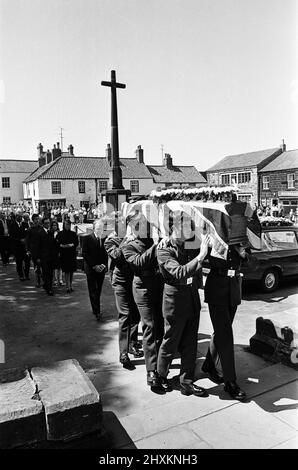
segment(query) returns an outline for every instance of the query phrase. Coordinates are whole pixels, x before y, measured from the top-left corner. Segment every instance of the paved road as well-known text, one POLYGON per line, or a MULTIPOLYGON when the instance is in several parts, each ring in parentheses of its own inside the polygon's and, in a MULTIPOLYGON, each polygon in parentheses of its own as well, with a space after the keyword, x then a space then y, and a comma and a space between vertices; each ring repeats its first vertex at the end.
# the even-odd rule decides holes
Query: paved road
MULTIPOLYGON (((215 386, 201 374, 200 369, 212 329, 206 304, 202 307, 198 341, 198 359, 197 376, 198 382, 209 389, 210 395, 206 400, 183 396, 176 390, 165 396, 155 395, 146 387, 144 360, 135 360, 136 370, 126 371, 118 364, 117 317, 113 295, 108 276, 105 280, 102 299, 104 318, 103 323, 97 323, 91 313, 85 276, 80 270, 74 275, 74 293, 67 295, 65 287, 55 287, 55 297, 48 297, 42 289, 35 289, 33 279, 22 283, 17 278, 14 265, 0 268, 0 337, 5 343, 5 362, 0 367, 30 367, 63 359, 76 358, 87 372, 102 395, 106 426, 111 434, 114 447, 193 448, 245 447, 264 448, 283 446, 298 448, 298 422, 297 372, 286 366, 271 364, 245 350, 249 343, 249 338, 255 333, 255 318, 271 313, 280 318, 285 312, 294 315, 298 304, 298 280, 286 283, 274 294, 263 294, 257 291, 256 286, 251 286, 244 291, 243 301, 236 315, 234 330, 237 368, 240 382, 250 393, 251 400, 244 405, 229 399, 221 387, 215 386), (268 429, 272 435, 268 439, 268 429)), ((179 359, 175 359, 170 374, 174 378, 179 370, 179 359)), ((199 291, 203 302, 203 290, 199 291)))

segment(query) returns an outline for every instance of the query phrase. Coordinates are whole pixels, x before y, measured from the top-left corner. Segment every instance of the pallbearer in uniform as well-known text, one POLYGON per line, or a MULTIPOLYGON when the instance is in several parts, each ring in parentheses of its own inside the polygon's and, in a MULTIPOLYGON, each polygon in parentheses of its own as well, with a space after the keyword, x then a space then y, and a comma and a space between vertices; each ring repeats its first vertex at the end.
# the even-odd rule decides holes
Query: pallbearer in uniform
POLYGON ((165 324, 165 331, 162 343, 159 351, 157 368, 161 384, 165 391, 171 391, 171 386, 167 379, 168 371, 174 355, 178 350, 181 355, 180 386, 181 393, 185 395, 207 396, 206 390, 193 384, 197 349, 197 338, 201 305, 198 290, 199 286, 198 281, 202 262, 208 250, 209 236, 205 237, 201 245, 200 253, 196 256, 190 256, 190 251, 186 249, 185 244, 194 235, 192 222, 188 215, 180 212, 174 216, 171 236, 164 247, 158 248, 157 253, 158 262, 164 279, 163 308, 163 313, 165 324))
POLYGON ((115 299, 119 317, 119 340, 120 362, 124 368, 131 370, 136 369, 129 358, 128 353, 132 354, 136 358, 143 357, 143 351, 140 350, 141 345, 138 341, 138 325, 140 321, 140 315, 136 304, 134 300, 132 289, 133 275, 133 271, 125 259, 122 249, 127 240, 126 233, 126 227, 125 220, 116 216, 116 231, 110 234, 106 239, 104 245, 107 252, 110 258, 110 269, 111 281, 115 296, 115 299))
POLYGON ((150 236, 149 230, 145 229, 147 226, 147 222, 144 216, 136 213, 130 217, 130 226, 136 238, 123 246, 122 251, 126 260, 129 264, 134 272, 133 287, 134 298, 141 316, 143 336, 143 345, 147 375, 147 383, 153 390, 160 387, 160 384, 157 372, 157 360, 159 348, 162 340, 164 328, 162 313, 162 292, 163 286, 162 279, 159 273, 156 254, 156 249, 157 245, 150 236))
POLYGON ((234 319, 238 306, 241 302, 241 286, 242 280, 240 270, 241 263, 247 256, 245 246, 237 245, 229 245, 227 260, 220 259, 209 255, 210 272, 208 274, 205 286, 205 300, 208 304, 211 320, 213 325, 214 333, 211 339, 205 361, 202 366, 202 370, 208 374, 212 380, 218 383, 224 382, 226 390, 232 398, 241 401, 246 398, 245 392, 241 390, 236 381, 236 377, 232 323, 234 319))

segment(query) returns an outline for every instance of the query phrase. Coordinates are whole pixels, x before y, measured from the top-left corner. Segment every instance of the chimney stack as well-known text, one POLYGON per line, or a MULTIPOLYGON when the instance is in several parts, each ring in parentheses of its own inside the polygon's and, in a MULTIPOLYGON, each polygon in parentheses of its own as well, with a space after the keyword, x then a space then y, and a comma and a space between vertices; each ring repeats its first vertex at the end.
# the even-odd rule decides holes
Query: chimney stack
POLYGON ((281 143, 280 147, 282 150, 282 152, 285 152, 286 150, 286 145, 284 139, 282 139, 282 145, 281 143))
POLYGON ((164 156, 163 163, 166 168, 172 168, 173 164, 171 155, 167 153, 165 153, 164 156))
POLYGON ((53 161, 60 157, 61 155, 61 151, 60 146, 58 141, 57 144, 57 148, 55 144, 54 145, 52 151, 52 159, 53 161))
POLYGON ((136 156, 136 160, 137 159, 139 163, 144 163, 144 151, 141 147, 141 145, 138 145, 138 146, 135 152, 136 156))
POLYGON ((38 153, 38 158, 42 156, 43 152, 43 146, 40 142, 37 147, 38 153))
POLYGON ((46 162, 47 164, 51 162, 52 160, 52 154, 48 148, 46 155, 46 162))
POLYGON ((68 147, 68 149, 69 155, 73 156, 75 154, 73 152, 74 148, 72 144, 71 143, 68 147))
POLYGON ((109 164, 111 164, 112 156, 112 150, 110 144, 107 144, 107 148, 105 150, 105 154, 107 161, 108 159, 109 164))
POLYGON ((46 164, 46 158, 44 150, 43 152, 43 147, 41 143, 39 143, 38 147, 37 145, 38 155, 38 159, 39 167, 40 167, 46 164))

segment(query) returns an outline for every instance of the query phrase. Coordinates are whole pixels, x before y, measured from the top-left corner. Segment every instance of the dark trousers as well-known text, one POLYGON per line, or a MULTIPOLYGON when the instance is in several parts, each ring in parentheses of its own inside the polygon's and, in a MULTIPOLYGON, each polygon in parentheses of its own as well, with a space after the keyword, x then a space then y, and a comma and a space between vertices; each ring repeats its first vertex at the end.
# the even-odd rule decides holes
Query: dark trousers
POLYGON ((0 250, 2 262, 3 264, 7 264, 9 261, 10 250, 9 237, 7 236, 1 236, 0 239, 0 250))
POLYGON ((18 276, 21 278, 25 277, 29 277, 30 263, 30 258, 31 257, 26 254, 25 250, 19 250, 15 252, 15 254, 16 268, 18 276))
POLYGON ((43 281, 43 285, 45 289, 47 292, 52 291, 53 277, 53 267, 52 260, 44 259, 42 259, 41 262, 42 275, 43 281))
POLYGON ((197 338, 199 323, 199 311, 192 310, 191 312, 183 310, 168 314, 164 308, 165 333, 163 339, 159 352, 158 358, 157 371, 161 376, 166 377, 174 355, 179 350, 181 357, 180 383, 193 381, 197 354, 197 338))
POLYGON ((126 353, 128 352, 129 344, 134 344, 138 339, 138 325, 140 321, 140 315, 133 296, 132 289, 132 285, 119 285, 113 285, 114 290, 116 305, 119 317, 119 348, 120 354, 126 353))
POLYGON ((96 316, 99 316, 101 312, 100 303, 100 299, 102 287, 104 280, 105 274, 103 273, 96 273, 95 270, 93 274, 93 272, 88 272, 86 273, 89 296, 91 304, 93 314, 96 316))
POLYGON ((146 368, 147 371, 152 371, 157 370, 157 361, 159 349, 162 341, 164 329, 164 323, 162 313, 162 293, 161 284, 157 281, 148 279, 140 286, 133 284, 133 294, 141 317, 143 337, 143 346, 146 368))
POLYGON ((238 306, 222 306, 208 303, 210 316, 213 326, 214 332, 211 338, 204 365, 209 369, 215 369, 218 373, 223 375, 225 381, 235 381, 236 377, 233 334, 232 325, 236 312, 238 306))

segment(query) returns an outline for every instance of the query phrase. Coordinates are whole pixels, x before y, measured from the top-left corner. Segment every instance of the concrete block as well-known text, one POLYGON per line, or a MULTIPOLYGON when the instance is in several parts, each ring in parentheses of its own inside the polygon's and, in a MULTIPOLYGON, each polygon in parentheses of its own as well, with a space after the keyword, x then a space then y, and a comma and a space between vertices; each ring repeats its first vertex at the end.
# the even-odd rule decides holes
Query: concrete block
POLYGON ((12 369, 9 369, 0 371, 0 448, 5 449, 15 447, 27 443, 32 443, 44 439, 46 435, 43 408, 42 404, 35 392, 35 387, 28 370, 12 369))
POLYGON ((54 363, 51 365, 33 368, 31 372, 34 382, 38 386, 39 394, 45 410, 47 438, 49 440, 69 440, 91 433, 100 429, 102 420, 102 407, 99 394, 77 361, 73 359, 54 363))

